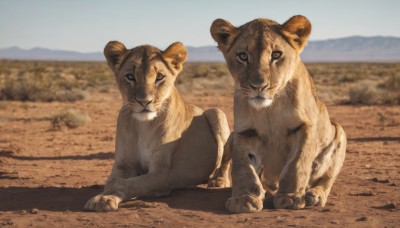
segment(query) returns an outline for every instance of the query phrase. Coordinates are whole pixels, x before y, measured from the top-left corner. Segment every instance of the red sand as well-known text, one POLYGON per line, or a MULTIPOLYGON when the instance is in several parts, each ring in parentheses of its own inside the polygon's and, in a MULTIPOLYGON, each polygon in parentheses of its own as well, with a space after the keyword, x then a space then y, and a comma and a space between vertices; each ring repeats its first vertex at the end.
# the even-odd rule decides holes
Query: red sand
MULTIPOLYGON (((347 155, 343 169, 332 190, 325 208, 314 207, 295 211, 266 208, 259 213, 249 214, 228 214, 223 205, 230 194, 230 189, 206 189, 202 187, 173 191, 169 197, 135 200, 123 203, 117 212, 105 213, 83 212, 82 207, 89 198, 99 193, 111 169, 113 162, 116 117, 121 103, 117 92, 110 94, 98 94, 84 101, 73 103, 32 103, 10 102, 0 110, 0 226, 34 227, 63 226, 67 227, 92 225, 110 227, 123 226, 210 227, 255 226, 344 226, 393 227, 400 226, 400 106, 371 106, 328 106, 331 118, 341 123, 349 136, 347 155), (92 123, 75 129, 51 130, 50 122, 40 118, 49 117, 53 113, 66 108, 73 108, 86 112, 92 119, 92 123)), ((232 98, 227 96, 199 97, 185 96, 186 100, 205 108, 210 107, 218 107, 225 111, 232 128, 232 98)))

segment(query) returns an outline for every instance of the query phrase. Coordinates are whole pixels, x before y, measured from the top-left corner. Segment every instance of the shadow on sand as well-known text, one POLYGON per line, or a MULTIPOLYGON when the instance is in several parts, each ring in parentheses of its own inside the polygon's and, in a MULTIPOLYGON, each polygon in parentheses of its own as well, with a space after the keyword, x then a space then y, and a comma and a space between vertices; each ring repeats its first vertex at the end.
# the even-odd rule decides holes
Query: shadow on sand
MULTIPOLYGON (((82 208, 86 201, 97 194, 101 193, 103 186, 95 185, 81 188, 58 188, 54 187, 38 188, 16 187, 0 188, 0 211, 19 211, 24 210, 29 211, 34 208, 47 211, 61 211, 82 212, 82 208)), ((231 189, 209 189, 194 187, 196 188, 176 190, 172 191, 170 195, 165 197, 151 198, 126 201, 121 204, 119 208, 131 208, 140 209, 141 205, 147 206, 139 202, 149 203, 165 203, 169 208, 197 211, 212 212, 220 214, 226 214, 225 201, 231 196, 231 189)))
POLYGON ((400 143, 400 137, 366 137, 364 138, 348 138, 348 141, 362 142, 366 142, 381 141, 399 141, 400 143))
POLYGON ((81 211, 84 204, 89 198, 101 192, 103 187, 96 185, 82 188, 60 188, 54 187, 38 188, 18 187, 0 188, 0 211, 16 211, 25 210, 29 211, 35 208, 40 210, 55 211, 81 211))
POLYGON ((104 160, 113 159, 114 157, 114 152, 100 152, 93 154, 83 155, 79 155, 59 156, 50 156, 46 157, 42 156, 34 157, 36 156, 25 156, 15 155, 13 151, 7 150, 1 150, 0 153, 0 157, 16 159, 17 160, 26 160, 30 161, 39 160, 93 160, 97 159, 98 160, 104 160))

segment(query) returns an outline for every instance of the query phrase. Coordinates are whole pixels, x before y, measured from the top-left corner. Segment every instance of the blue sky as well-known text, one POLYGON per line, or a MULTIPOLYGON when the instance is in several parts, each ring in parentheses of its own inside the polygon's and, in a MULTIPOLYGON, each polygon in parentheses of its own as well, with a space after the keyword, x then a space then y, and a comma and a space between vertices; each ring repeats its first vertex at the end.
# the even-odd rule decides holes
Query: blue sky
POLYGON ((173 42, 180 41, 189 46, 202 46, 215 44, 209 33, 209 28, 213 20, 217 18, 223 18, 238 26, 253 19, 262 17, 272 19, 282 23, 293 15, 301 14, 309 18, 314 28, 310 40, 319 40, 357 35, 368 36, 382 35, 387 36, 400 36, 400 0, 394 0, 278 0, 197 0, 141 0, 108 1, 98 0, 0 0, 0 48, 15 46, 26 48, 39 47, 86 52, 101 51, 109 40, 118 40, 124 42, 128 48, 143 44, 151 44, 163 49, 173 42))

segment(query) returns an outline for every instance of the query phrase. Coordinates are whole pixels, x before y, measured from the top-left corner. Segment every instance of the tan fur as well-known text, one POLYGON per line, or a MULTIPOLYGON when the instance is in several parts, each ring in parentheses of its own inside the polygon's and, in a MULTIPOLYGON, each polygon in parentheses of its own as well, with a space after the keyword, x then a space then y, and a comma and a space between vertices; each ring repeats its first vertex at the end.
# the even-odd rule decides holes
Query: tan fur
POLYGON ((231 185, 228 176, 230 161, 229 154, 223 156, 224 147, 229 135, 229 129, 225 114, 218 109, 211 109, 204 111, 197 107, 186 103, 182 100, 174 85, 176 78, 182 69, 182 65, 187 56, 186 48, 179 42, 173 44, 163 51, 148 45, 127 50, 121 42, 113 41, 107 44, 104 51, 108 64, 113 71, 124 102, 119 114, 117 124, 115 162, 110 176, 105 186, 103 193, 90 199, 84 206, 84 210, 101 211, 115 211, 121 201, 144 196, 155 196, 166 195, 173 189, 193 186, 209 181, 209 187, 227 187, 231 185))
POLYGON ((325 106, 317 97, 313 82, 299 56, 306 43, 311 31, 311 23, 304 16, 294 16, 282 25, 267 19, 256 19, 237 28, 219 18, 211 25, 211 33, 225 57, 229 69, 235 81, 234 114, 234 129, 232 151, 233 166, 232 171, 233 193, 226 203, 227 210, 236 213, 261 211, 265 197, 273 197, 275 208, 284 208, 297 209, 318 204, 324 206, 333 183, 341 168, 344 160, 346 147, 346 136, 341 126, 331 122, 325 106))

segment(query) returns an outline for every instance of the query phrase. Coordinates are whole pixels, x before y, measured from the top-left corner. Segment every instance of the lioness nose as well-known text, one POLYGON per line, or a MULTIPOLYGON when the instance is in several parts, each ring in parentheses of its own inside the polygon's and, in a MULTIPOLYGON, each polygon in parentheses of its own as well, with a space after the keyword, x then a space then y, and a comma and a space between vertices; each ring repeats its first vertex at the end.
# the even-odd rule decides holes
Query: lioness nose
POLYGON ((144 108, 152 102, 154 100, 150 97, 142 98, 135 97, 137 98, 135 98, 137 102, 143 106, 144 108))
POLYGON ((270 85, 267 83, 256 85, 255 85, 250 82, 249 85, 253 90, 258 90, 262 91, 268 87, 270 85))

